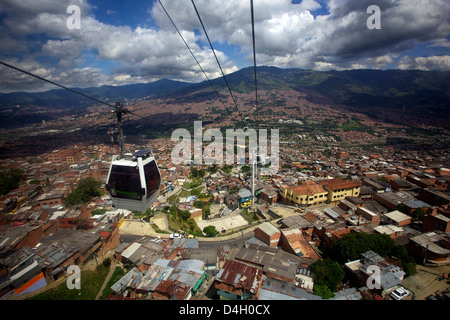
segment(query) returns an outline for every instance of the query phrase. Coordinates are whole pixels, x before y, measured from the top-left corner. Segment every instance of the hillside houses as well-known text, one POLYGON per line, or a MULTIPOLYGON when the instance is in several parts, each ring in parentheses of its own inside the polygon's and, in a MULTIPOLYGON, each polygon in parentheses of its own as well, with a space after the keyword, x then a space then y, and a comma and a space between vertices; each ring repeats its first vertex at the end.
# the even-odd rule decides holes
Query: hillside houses
MULTIPOLYGON (((261 173, 255 185, 256 222, 249 223, 252 237, 244 246, 229 248, 220 245, 210 250, 202 250, 202 237, 196 238, 143 237, 131 243, 123 242, 118 231, 128 212, 115 212, 108 195, 93 199, 90 203, 70 209, 64 206, 64 197, 72 191, 80 180, 90 176, 105 183, 109 158, 114 150, 108 146, 75 146, 57 150, 33 159, 24 159, 13 164, 21 167, 25 174, 24 182, 19 188, 0 198, 0 250, 1 270, 8 280, 0 284, 1 293, 26 294, 26 286, 40 288, 61 277, 61 272, 69 263, 86 264, 108 253, 130 270, 113 287, 114 295, 136 299, 197 299, 201 288, 211 285, 220 296, 228 298, 321 300, 314 292, 314 276, 309 266, 325 257, 320 253, 332 248, 344 236, 351 233, 371 233, 386 234, 399 244, 405 245, 410 253, 425 263, 439 265, 449 263, 448 240, 450 221, 448 183, 450 179, 449 165, 436 156, 432 159, 418 152, 395 152, 389 149, 366 150, 346 148, 331 150, 327 156, 317 150, 307 153, 302 147, 284 144, 280 161, 280 170, 275 174, 261 173), (29 277, 15 277, 13 270, 22 256, 27 263, 20 267, 31 270, 29 277), (62 261, 52 261, 43 269, 40 256, 51 255, 53 249, 62 261), (107 212, 92 216, 97 208, 107 212)), ((205 175, 196 181, 197 188, 187 188, 193 180, 191 175, 192 165, 174 165, 170 157, 171 142, 160 139, 153 144, 162 176, 161 196, 154 210, 159 214, 168 214, 169 205, 165 198, 173 194, 179 199, 174 205, 178 214, 187 210, 195 223, 207 220, 202 209, 196 207, 198 198, 188 196, 194 189, 211 211, 210 219, 230 214, 239 214, 244 207, 250 211, 251 186, 248 174, 239 166, 210 172, 208 166, 196 166, 197 170, 204 169, 205 175)), ((362 280, 367 273, 366 258, 349 265, 349 270, 362 280)), ((336 296, 340 299, 359 298, 355 292, 343 290, 336 296)), ((388 286, 401 280, 401 271, 388 268, 396 280, 382 285, 388 286)), ((232 238, 235 234, 230 232, 226 235, 232 238)))

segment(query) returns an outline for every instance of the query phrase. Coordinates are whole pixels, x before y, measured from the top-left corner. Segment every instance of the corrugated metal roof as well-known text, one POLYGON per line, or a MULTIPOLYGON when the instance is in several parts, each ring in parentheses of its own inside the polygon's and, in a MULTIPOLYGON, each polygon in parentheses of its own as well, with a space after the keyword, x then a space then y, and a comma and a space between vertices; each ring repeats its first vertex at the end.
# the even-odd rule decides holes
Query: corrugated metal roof
POLYGON ((335 296, 330 300, 360 300, 362 299, 362 295, 355 289, 357 288, 349 288, 335 293, 335 296))
POLYGON ((157 286, 163 281, 169 280, 173 281, 177 281, 193 287, 195 287, 203 276, 205 272, 202 270, 203 262, 198 260, 176 260, 158 259, 147 271, 144 277, 140 281, 136 288, 140 290, 149 291, 154 291, 157 286))
POLYGON ((133 242, 128 248, 121 253, 122 257, 124 257, 128 259, 141 245, 141 244, 137 242, 133 242))
POLYGON ((124 276, 111 286, 111 288, 115 293, 120 292, 124 289, 125 289, 127 285, 133 277, 137 277, 140 273, 137 268, 133 268, 126 274, 124 276))
POLYGON ((256 293, 257 290, 259 290, 259 284, 262 279, 262 270, 248 265, 244 263, 233 260, 227 260, 222 268, 224 271, 219 273, 216 277, 216 280, 233 286, 238 288, 242 288, 251 292, 252 293, 256 293))
POLYGON ((268 278, 264 277, 264 280, 260 291, 259 300, 271 300, 269 299, 278 300, 322 300, 322 298, 313 294, 302 288, 296 286, 289 282, 283 281, 276 279, 268 278))
POLYGON ((410 201, 407 201, 403 202, 404 205, 409 207, 412 208, 427 208, 431 207, 430 205, 420 200, 414 200, 410 201))

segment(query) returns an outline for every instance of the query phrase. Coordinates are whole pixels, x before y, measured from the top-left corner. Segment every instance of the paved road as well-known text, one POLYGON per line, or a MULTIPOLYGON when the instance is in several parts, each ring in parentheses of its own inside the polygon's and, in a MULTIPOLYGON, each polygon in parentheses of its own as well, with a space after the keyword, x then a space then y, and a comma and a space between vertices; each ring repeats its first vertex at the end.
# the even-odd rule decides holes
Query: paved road
MULTIPOLYGON (((229 236, 212 238, 199 238, 199 248, 203 248, 208 249, 208 248, 215 249, 219 246, 229 246, 230 248, 243 246, 244 242, 251 238, 254 234, 252 230, 250 232, 248 231, 244 233, 237 233, 229 236)), ((134 234, 129 234, 121 233, 120 236, 121 241, 128 243, 131 243, 141 238, 144 235, 134 234)), ((167 233, 165 236, 168 237, 167 233)))
MULTIPOLYGON (((232 249, 233 248, 241 247, 244 243, 254 235, 253 233, 246 233, 246 234, 235 236, 234 238, 230 238, 225 240, 211 241, 205 241, 199 240, 198 248, 212 249, 216 250, 218 246, 228 246, 232 249)), ((213 238, 216 239, 221 239, 219 238, 213 238)))

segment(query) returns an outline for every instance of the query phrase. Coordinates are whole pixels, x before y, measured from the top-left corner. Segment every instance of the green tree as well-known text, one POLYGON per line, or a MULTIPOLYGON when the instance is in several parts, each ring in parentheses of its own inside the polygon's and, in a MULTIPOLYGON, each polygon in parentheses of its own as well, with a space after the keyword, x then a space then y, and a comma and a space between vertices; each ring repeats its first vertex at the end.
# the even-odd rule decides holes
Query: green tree
POLYGON ((224 172, 224 173, 228 174, 231 173, 233 167, 230 165, 224 165, 222 169, 224 172))
POLYGON ((194 200, 194 204, 193 202, 194 207, 201 209, 203 209, 204 208, 206 204, 202 201, 197 201, 199 200, 195 201, 194 200))
POLYGON ((10 169, 0 171, 0 195, 8 194, 11 191, 18 188, 19 186, 24 180, 23 172, 19 169, 15 168, 8 168, 10 169))
POLYGON ((108 268, 109 266, 110 268, 111 262, 111 258, 107 257, 109 258, 104 259, 102 263, 104 266, 108 268))
POLYGON ((331 257, 340 263, 345 263, 348 261, 356 260, 360 258, 362 253, 371 250, 384 257, 390 254, 394 249, 396 245, 394 241, 388 235, 380 234, 356 233, 352 232, 343 236, 343 237, 336 242, 331 251, 331 257))
POLYGON ((207 219, 210 215, 210 207, 208 206, 204 208, 202 212, 202 219, 207 219))
POLYGON ((387 235, 383 234, 351 233, 345 235, 335 243, 329 254, 330 257, 342 264, 348 261, 356 260, 361 258, 361 254, 370 250, 383 257, 395 257, 399 259, 407 276, 412 275, 416 272, 415 267, 416 267, 414 259, 409 254, 405 246, 395 244, 394 240, 387 235))
POLYGON ((197 178, 201 175, 199 175, 199 171, 196 167, 192 166, 194 167, 191 167, 190 176, 193 178, 197 178))
POLYGON ((213 164, 213 165, 208 167, 208 172, 212 173, 213 174, 217 172, 218 170, 217 164, 213 164))
POLYGON ((177 204, 179 201, 179 197, 177 195, 173 195, 169 197, 168 197, 166 201, 170 204, 173 205, 177 204))
POLYGON ((418 208, 413 212, 413 217, 414 215, 415 219, 423 221, 424 217, 425 217, 426 211, 422 208, 418 208))
POLYGON ((337 290, 337 287, 344 277, 344 271, 338 263, 330 258, 327 258, 323 260, 318 260, 310 266, 312 273, 313 271, 315 285, 324 285, 330 289, 333 292, 337 290))
POLYGON ((198 175, 200 178, 204 178, 207 172, 205 169, 201 169, 198 171, 198 175))
POLYGON ((100 182, 90 177, 89 178, 83 179, 79 182, 76 188, 66 197, 64 201, 66 206, 71 207, 77 205, 84 204, 88 202, 92 199, 96 197, 103 195, 100 188, 100 182))
POLYGON ((313 293, 318 296, 322 297, 324 299, 329 299, 334 297, 334 293, 325 285, 322 285, 316 284, 314 286, 313 293))
POLYGON ((190 214, 189 210, 184 210, 182 211, 181 211, 179 215, 180 215, 181 218, 185 221, 186 221, 190 218, 191 214, 190 214))
POLYGON ((170 214, 174 216, 176 216, 178 212, 177 207, 174 205, 172 205, 169 210, 170 214))
POLYGON ((203 234, 204 232, 207 236, 212 237, 213 237, 219 234, 220 233, 216 230, 215 226, 208 225, 210 226, 206 226, 203 230, 203 234))

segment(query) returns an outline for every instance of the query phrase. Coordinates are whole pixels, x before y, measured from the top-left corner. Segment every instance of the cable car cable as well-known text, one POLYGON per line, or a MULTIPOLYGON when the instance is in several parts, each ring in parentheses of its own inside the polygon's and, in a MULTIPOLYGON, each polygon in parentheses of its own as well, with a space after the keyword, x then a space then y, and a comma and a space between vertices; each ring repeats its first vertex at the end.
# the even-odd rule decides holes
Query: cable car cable
POLYGON ((159 3, 169 19, 179 35, 187 48, 196 62, 199 67, 208 81, 210 85, 213 89, 217 95, 219 99, 226 109, 230 115, 232 117, 232 113, 223 101, 218 91, 212 83, 211 81, 202 67, 200 63, 196 57, 187 43, 179 30, 171 17, 163 5, 160 0, 158 0, 159 3))
POLYGON ((257 122, 259 122, 259 116, 258 97, 257 76, 256 52, 255 45, 255 38, 254 15, 253 0, 250 0, 251 12, 252 33, 253 52, 254 72, 255 95, 255 99, 256 113, 257 122))
MULTIPOLYGON (((0 61, 0 64, 15 70, 26 74, 36 78, 38 79, 52 84, 74 93, 82 96, 97 102, 115 109, 116 111, 117 109, 117 103, 115 106, 106 102, 90 96, 73 89, 67 87, 50 80, 44 78, 14 66, 9 64, 2 61, 0 61)), ((132 114, 138 117, 143 118, 145 118, 133 112, 128 109, 122 108, 123 114, 128 113, 132 114)))
MULTIPOLYGON (((252 31, 253 56, 254 72, 254 76, 255 96, 255 106, 256 108, 255 119, 258 124, 259 120, 259 109, 258 96, 257 75, 256 52, 255 40, 254 13, 253 4, 253 0, 250 0, 251 17, 252 31)), ((250 112, 253 108, 252 106, 244 115, 245 118, 250 112)))
POLYGON ((55 82, 44 78, 29 72, 1 61, 0 60, 0 64, 21 72, 36 78, 52 84, 62 88, 90 99, 102 104, 106 105, 110 107, 114 108, 116 107, 108 103, 92 97, 75 90, 64 86, 59 84, 55 82))
POLYGON ((191 0, 192 3, 196 12, 198 18, 205 34, 207 39, 215 58, 221 72, 226 84, 232 98, 235 106, 242 121, 245 123, 245 119, 243 118, 241 113, 237 105, 236 100, 233 94, 225 75, 218 59, 214 49, 207 33, 204 25, 196 6, 194 0, 191 0))

